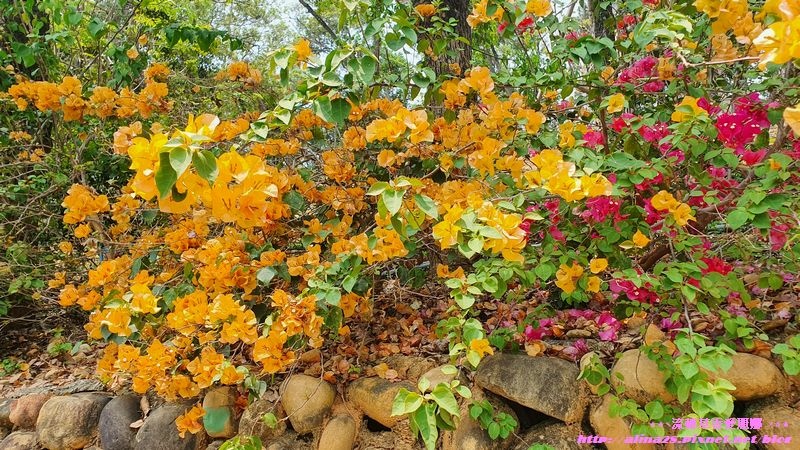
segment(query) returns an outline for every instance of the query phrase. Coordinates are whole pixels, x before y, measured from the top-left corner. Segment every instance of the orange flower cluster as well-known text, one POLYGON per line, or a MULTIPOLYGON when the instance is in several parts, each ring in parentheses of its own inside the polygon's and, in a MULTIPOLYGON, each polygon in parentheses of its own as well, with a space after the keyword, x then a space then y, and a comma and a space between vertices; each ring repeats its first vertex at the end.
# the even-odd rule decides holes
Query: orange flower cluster
POLYGON ((232 63, 226 68, 217 73, 215 78, 218 80, 225 80, 242 82, 247 86, 252 87, 259 86, 262 82, 262 75, 260 71, 244 61, 237 61, 232 63))
POLYGON ((62 112, 65 121, 81 120, 85 116, 93 116, 102 119, 113 117, 125 118, 138 114, 145 118, 150 117, 156 111, 161 112, 171 110, 172 102, 166 100, 168 88, 165 83, 157 81, 167 75, 170 71, 165 66, 157 64, 145 71, 145 85, 139 93, 135 93, 126 87, 117 92, 110 88, 102 86, 95 87, 88 98, 84 97, 82 84, 77 78, 70 76, 65 77, 60 84, 42 81, 22 81, 10 87, 8 93, 15 102, 19 110, 25 110, 31 103, 41 112, 62 112))

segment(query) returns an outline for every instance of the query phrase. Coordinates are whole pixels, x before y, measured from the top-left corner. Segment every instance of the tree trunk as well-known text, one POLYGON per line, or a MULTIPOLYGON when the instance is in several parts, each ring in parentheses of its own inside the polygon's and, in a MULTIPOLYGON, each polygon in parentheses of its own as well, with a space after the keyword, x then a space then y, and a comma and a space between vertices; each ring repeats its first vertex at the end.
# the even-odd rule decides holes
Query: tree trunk
MULTIPOLYGON (((458 64, 462 72, 471 66, 472 49, 470 44, 454 38, 448 40, 447 47, 444 54, 438 56, 435 60, 431 58, 427 59, 428 64, 434 71, 438 78, 441 75, 460 75, 453 71, 452 64, 458 64)), ((471 42, 472 34, 472 30, 467 22, 467 18, 471 11, 471 2, 468 0, 444 0, 441 4, 443 8, 448 8, 441 17, 447 21, 454 18, 456 22, 455 30, 458 36, 465 38, 467 42, 471 42)), ((430 2, 426 0, 413 0, 414 5, 430 2)), ((430 38, 427 36, 419 36, 422 38, 430 38)))

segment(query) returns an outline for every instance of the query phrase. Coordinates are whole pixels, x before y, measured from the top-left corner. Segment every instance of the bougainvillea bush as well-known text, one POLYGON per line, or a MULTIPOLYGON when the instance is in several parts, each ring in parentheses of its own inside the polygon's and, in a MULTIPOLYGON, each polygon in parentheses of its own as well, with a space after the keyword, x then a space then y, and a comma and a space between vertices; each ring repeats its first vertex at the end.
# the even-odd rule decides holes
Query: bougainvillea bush
MULTIPOLYGON (((467 18, 474 40, 501 49, 505 58, 475 52, 473 68, 452 62, 434 73, 433 62, 454 61, 455 28, 444 3, 343 2, 343 13, 362 24, 349 30, 357 36, 327 54, 315 54, 306 40, 273 52, 264 68, 237 61, 217 76, 240 83, 243 92, 263 83, 282 84, 283 96, 274 108, 225 118, 208 109, 180 119, 148 122, 149 108, 168 108, 169 68, 152 61, 139 94, 89 87, 70 77, 56 83, 20 81, 7 92, 17 106, 76 120, 137 112, 142 119, 115 132, 112 152, 129 165, 128 182, 117 192, 101 194, 91 183, 73 185, 63 200, 63 222, 74 235, 60 246, 66 269, 51 282, 62 306, 89 311, 86 329, 92 339, 109 342, 97 371, 103 380, 129 381, 136 393, 151 390, 168 399, 189 398, 214 385, 243 385, 257 392, 262 375, 286 372, 304 349, 321 347, 326 340, 347 339, 352 321, 369 320, 380 282, 416 267, 430 268, 427 282, 446 286, 453 308, 438 330, 448 338, 453 362, 473 369, 484 355, 520 346, 533 355, 548 351, 542 341, 578 324, 589 324, 597 339, 613 342, 625 321, 640 317, 668 332, 704 336, 696 345, 759 352, 776 345, 756 325, 770 319, 797 323, 798 303, 775 294, 797 287, 799 240, 800 77, 800 4, 791 0, 770 0, 756 9, 743 0, 681 2, 633 1, 600 4, 603 34, 588 29, 570 5, 557 6, 546 0, 512 1, 480 0, 467 18), (485 323, 475 305, 488 299, 513 305, 527 304, 533 313, 485 323), (380 67, 403 55, 410 59, 401 77, 380 67), (690 317, 703 317, 704 329, 694 330, 690 317)), ((578 359, 590 349, 580 340, 567 349, 565 356, 578 359)), ((193 411, 178 426, 197 431, 199 411, 193 411)))

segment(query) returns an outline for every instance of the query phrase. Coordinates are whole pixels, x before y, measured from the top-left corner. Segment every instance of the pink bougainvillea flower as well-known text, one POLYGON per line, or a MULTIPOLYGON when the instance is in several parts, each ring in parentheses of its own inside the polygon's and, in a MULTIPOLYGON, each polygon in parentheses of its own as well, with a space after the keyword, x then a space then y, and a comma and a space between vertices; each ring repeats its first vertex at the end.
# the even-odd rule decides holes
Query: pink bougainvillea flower
POLYGON ((591 198, 586 201, 586 209, 580 213, 580 217, 588 223, 593 224, 601 223, 605 221, 611 216, 613 222, 618 222, 623 220, 629 216, 619 214, 621 205, 620 201, 608 196, 602 196, 591 198))
POLYGON ((605 144, 603 136, 601 132, 593 129, 590 129, 585 132, 583 136, 583 140, 586 141, 586 146, 590 148, 595 149, 600 146, 605 144))
POLYGON ((617 337, 617 333, 622 324, 608 311, 604 311, 596 318, 596 323, 600 330, 598 333, 599 338, 604 341, 614 341, 617 337))

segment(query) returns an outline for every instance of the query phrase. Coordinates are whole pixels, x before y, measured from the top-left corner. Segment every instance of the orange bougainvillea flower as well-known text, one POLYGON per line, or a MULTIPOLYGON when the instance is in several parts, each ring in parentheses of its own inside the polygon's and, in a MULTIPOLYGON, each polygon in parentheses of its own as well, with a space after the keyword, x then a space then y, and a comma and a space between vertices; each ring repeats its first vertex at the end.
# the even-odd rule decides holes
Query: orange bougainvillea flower
POLYGON ((195 406, 184 414, 178 417, 175 421, 180 437, 184 438, 187 432, 192 434, 196 434, 203 430, 203 425, 201 420, 205 414, 205 410, 199 406, 195 406))
POLYGON ((481 358, 487 354, 493 355, 494 353, 493 349, 490 345, 487 339, 482 338, 480 339, 474 339, 471 341, 469 346, 470 350, 475 351, 481 358))
POLYGON ((529 0, 526 5, 526 12, 540 17, 545 17, 552 13, 552 6, 550 0, 529 0))
POLYGON ((597 274, 605 270, 608 266, 608 260, 605 258, 595 258, 590 261, 590 270, 593 274, 597 274))
POLYGON ((607 111, 611 114, 616 113, 623 110, 625 106, 625 97, 622 93, 618 93, 613 95, 608 98, 608 104, 607 111))
POLYGON ((644 234, 640 231, 638 229, 634 235, 633 234, 632 240, 634 244, 635 245, 640 248, 647 246, 650 241, 650 238, 649 238, 644 234))

